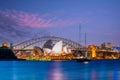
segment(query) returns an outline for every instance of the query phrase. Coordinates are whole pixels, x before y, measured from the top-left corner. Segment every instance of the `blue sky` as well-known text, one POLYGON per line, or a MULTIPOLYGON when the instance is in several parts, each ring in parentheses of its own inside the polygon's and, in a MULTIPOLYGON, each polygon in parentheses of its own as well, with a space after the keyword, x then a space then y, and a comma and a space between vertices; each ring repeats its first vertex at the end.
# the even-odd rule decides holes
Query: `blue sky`
MULTIPOLYGON (((110 42, 114 44, 115 45, 120 45, 120 4, 120 0, 0 0, 0 17, 1 15, 0 23, 0 27, 3 26, 5 27, 4 31, 9 30, 5 33, 3 32, 0 34, 1 38, 5 38, 3 40, 6 38, 11 39, 12 36, 15 36, 16 38, 11 40, 15 41, 16 39, 16 41, 20 39, 20 37, 23 37, 23 41, 27 39, 30 39, 37 35, 38 38, 40 34, 40 36, 43 35, 49 35, 66 38, 77 42, 79 41, 79 24, 81 24, 81 44, 84 44, 84 34, 86 31, 87 37, 87 44, 94 44, 99 45, 104 42, 110 42), (10 32, 10 28, 14 28, 11 35, 9 32, 10 32), (3 37, 2 34, 6 34, 3 37), (4 24, 9 24, 5 26, 4 24), (6 20, 10 19, 9 20, 9 21, 6 20)), ((3 31, 2 27, 0 31, 3 31)))

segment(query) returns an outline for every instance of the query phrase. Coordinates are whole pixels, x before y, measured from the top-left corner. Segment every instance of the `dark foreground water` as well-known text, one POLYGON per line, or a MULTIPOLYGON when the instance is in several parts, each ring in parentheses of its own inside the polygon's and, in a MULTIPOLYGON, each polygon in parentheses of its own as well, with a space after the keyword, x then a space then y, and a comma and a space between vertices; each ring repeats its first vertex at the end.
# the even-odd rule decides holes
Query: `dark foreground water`
POLYGON ((0 80, 120 80, 120 60, 101 60, 99 61, 95 60, 97 61, 92 61, 88 63, 85 63, 73 61, 0 61, 0 80))

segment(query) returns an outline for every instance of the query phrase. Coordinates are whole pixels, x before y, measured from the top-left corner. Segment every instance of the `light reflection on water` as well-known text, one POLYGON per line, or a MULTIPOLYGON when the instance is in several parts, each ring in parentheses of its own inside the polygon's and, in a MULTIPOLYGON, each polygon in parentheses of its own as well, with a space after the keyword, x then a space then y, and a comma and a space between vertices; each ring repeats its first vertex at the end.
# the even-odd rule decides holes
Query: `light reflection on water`
POLYGON ((62 70, 61 66, 61 62, 60 61, 58 62, 59 61, 55 62, 54 63, 50 65, 50 70, 48 72, 48 77, 49 75, 48 80, 63 80, 64 77, 65 79, 65 75, 62 70))
POLYGON ((40 61, 0 61, 0 80, 119 80, 120 78, 120 67, 119 69, 120 64, 120 60, 102 60, 100 61, 92 61, 86 64, 81 62, 79 63, 75 61, 44 61, 46 62, 40 61))

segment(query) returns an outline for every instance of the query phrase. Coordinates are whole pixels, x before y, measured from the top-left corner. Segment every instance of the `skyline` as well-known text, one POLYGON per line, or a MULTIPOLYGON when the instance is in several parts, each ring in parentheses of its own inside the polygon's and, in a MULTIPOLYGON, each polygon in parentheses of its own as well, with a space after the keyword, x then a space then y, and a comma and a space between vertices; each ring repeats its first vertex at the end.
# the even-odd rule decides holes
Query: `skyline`
POLYGON ((120 45, 120 36, 119 38, 120 30, 120 14, 120 4, 119 6, 120 1, 118 0, 98 0, 100 1, 93 0, 89 1, 89 0, 43 0, 35 0, 37 1, 31 0, 20 1, 14 0, 0 0, 0 37, 4 42, 6 38, 7 39, 12 41, 19 42, 27 40, 36 37, 44 36, 45 35, 49 35, 66 38, 76 42, 79 42, 79 25, 81 25, 81 44, 85 45, 84 44, 84 35, 86 32, 87 36, 87 45, 92 44, 100 45, 104 42, 110 42, 114 44, 115 45, 120 45), (22 40, 19 39, 23 38, 22 39, 22 40))

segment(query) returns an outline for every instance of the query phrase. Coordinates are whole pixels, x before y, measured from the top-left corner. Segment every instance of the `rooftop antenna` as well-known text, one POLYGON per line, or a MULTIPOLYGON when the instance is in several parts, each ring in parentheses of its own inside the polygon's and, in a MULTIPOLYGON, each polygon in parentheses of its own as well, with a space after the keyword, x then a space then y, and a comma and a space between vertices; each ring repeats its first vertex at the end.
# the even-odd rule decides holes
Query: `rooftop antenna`
POLYGON ((79 44, 81 44, 81 24, 79 24, 79 44))
MULTIPOLYGON (((81 43, 81 24, 79 24, 78 32, 79 30, 78 35, 78 39, 79 37, 78 42, 80 45, 81 43)), ((81 47, 79 45, 78 50, 77 54, 78 52, 77 56, 81 56, 81 52, 79 51, 81 51, 81 47)))
POLYGON ((86 48, 86 31, 85 33, 85 50, 86 48))
POLYGON ((85 34, 85 57, 87 58, 88 57, 87 52, 86 40, 86 31, 85 34))

